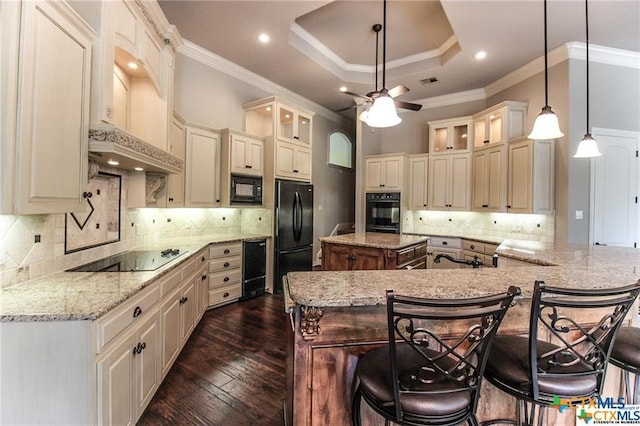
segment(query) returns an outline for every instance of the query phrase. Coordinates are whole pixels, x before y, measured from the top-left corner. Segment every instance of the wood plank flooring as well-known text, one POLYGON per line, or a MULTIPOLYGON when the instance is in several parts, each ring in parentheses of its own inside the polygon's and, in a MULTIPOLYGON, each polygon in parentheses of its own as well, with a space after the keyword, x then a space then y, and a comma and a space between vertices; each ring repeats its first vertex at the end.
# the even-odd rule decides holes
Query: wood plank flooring
POLYGON ((267 295, 207 311, 169 372, 138 423, 140 425, 251 425, 278 426, 283 425, 283 401, 286 397, 285 374, 286 342, 286 327, 290 327, 288 315, 284 312, 283 295, 267 295))

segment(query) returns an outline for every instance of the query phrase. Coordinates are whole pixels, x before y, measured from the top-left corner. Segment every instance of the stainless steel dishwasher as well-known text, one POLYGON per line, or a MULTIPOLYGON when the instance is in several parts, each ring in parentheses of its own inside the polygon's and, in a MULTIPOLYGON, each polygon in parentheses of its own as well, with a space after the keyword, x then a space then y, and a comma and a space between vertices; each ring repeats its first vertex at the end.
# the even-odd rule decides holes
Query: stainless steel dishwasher
POLYGON ((265 294, 266 274, 266 239, 256 239, 254 240, 245 240, 243 243, 243 274, 242 301, 265 294))

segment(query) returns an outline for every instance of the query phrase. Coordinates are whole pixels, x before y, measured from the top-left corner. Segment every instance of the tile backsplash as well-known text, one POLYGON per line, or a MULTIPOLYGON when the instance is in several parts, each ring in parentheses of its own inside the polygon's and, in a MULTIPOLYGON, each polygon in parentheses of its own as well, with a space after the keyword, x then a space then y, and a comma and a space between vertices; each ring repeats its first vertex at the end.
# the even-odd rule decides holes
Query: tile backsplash
POLYGON ((270 234, 272 229, 272 213, 270 209, 255 208, 235 209, 227 208, 205 209, 123 209, 121 220, 121 241, 64 255, 65 236, 65 214, 14 216, 0 214, 0 288, 77 266, 154 241, 161 237, 183 237, 192 235, 237 233, 262 234, 270 234))
POLYGON ((555 224, 554 215, 528 214, 488 213, 474 212, 449 212, 420 210, 422 211, 406 211, 403 216, 402 231, 408 233, 475 237, 489 239, 498 241, 508 239, 530 240, 550 243, 554 242, 555 224))

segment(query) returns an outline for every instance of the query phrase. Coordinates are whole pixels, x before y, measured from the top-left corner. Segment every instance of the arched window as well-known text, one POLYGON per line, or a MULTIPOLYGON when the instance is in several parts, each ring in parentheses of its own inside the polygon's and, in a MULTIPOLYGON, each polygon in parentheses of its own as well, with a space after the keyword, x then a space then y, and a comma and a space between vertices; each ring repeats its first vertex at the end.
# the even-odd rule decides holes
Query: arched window
POLYGON ((328 163, 331 165, 350 169, 353 168, 353 145, 351 140, 345 133, 338 131, 330 133, 329 138, 329 153, 328 157, 329 159, 328 163))

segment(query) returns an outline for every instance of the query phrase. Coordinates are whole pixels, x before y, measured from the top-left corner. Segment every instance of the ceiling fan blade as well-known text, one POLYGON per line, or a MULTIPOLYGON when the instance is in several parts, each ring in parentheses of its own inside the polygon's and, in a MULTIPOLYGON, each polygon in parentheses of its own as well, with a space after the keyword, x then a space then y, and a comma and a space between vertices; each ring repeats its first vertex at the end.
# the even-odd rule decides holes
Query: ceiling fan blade
POLYGON ((366 96, 372 99, 375 99, 380 93, 380 91, 378 90, 374 91, 372 91, 367 93, 366 96))
POLYGON ((389 90, 388 91, 389 95, 393 98, 397 97, 403 94, 408 92, 410 89, 403 85, 399 85, 389 90))
POLYGON ((371 101, 371 96, 370 98, 369 94, 365 95, 361 95, 353 92, 347 91, 341 91, 341 93, 342 93, 355 97, 364 99, 368 101, 371 101))
POLYGON ((357 107, 359 105, 355 105, 355 104, 353 105, 336 110, 333 111, 336 113, 343 112, 357 107))
POLYGON ((415 111, 419 111, 422 107, 422 105, 418 104, 411 103, 398 100, 394 100, 394 103, 396 107, 409 110, 415 111))

